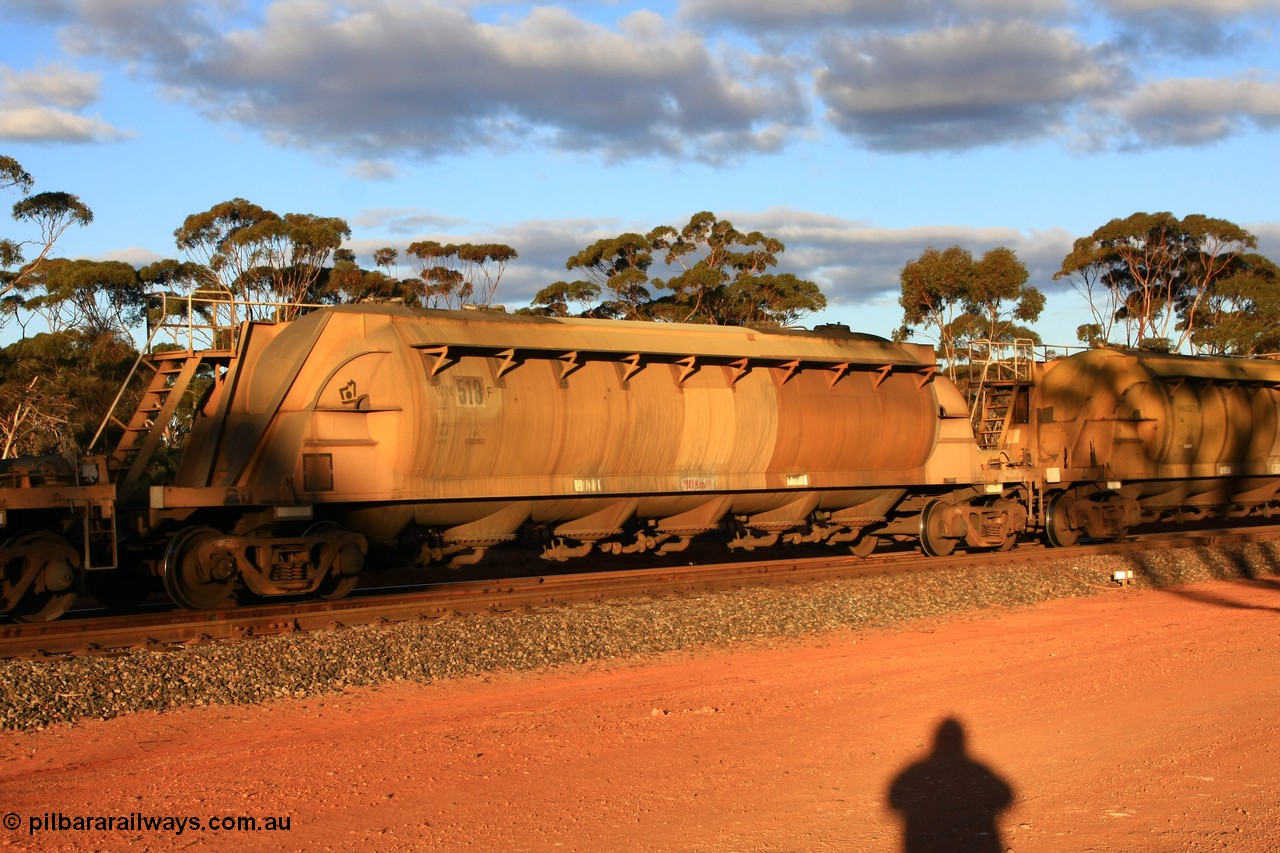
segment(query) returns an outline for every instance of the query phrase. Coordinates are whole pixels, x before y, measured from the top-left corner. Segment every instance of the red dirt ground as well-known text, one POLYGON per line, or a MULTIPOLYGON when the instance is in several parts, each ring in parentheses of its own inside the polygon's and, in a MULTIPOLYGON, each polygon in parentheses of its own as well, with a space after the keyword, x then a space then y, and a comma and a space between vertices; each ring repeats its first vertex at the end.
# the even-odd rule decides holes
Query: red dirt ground
POLYGON ((0 830, 0 844, 18 849, 307 849, 611 851, 1179 851, 1280 849, 1280 796, 1277 700, 1280 696, 1280 581, 1205 584, 1166 591, 1119 590, 1085 599, 913 624, 898 630, 831 634, 805 640, 545 672, 420 685, 406 684, 265 706, 194 709, 0 736, 0 814, 19 828, 0 830), (31 833, 31 821, 135 816, 289 818, 288 831, 65 830, 31 833), (903 813, 916 833, 905 847, 903 813))

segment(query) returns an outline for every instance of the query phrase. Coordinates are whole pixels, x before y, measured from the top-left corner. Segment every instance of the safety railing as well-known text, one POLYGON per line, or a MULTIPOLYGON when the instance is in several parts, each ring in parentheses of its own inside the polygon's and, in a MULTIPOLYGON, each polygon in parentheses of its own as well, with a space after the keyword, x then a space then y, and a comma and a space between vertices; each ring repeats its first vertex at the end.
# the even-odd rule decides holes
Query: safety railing
MULTIPOLYGON (((198 289, 185 294, 158 292, 148 294, 147 339, 125 380, 120 387, 91 441, 91 448, 97 449, 111 422, 127 430, 134 428, 119 417, 125 409, 126 401, 137 397, 140 392, 146 401, 147 390, 129 392, 140 383, 145 387, 160 370, 154 363, 159 359, 173 359, 176 354, 184 354, 193 363, 209 359, 226 360, 237 356, 245 321, 278 322, 291 320, 322 305, 239 299, 226 290, 198 289), (150 369, 150 374, 142 372, 144 365, 150 369)), ((155 387, 151 396, 158 397, 171 388, 155 387)))
POLYGON ((315 304, 245 299, 237 298, 228 291, 205 289, 183 294, 157 292, 148 295, 147 340, 143 353, 154 352, 159 349, 184 351, 189 353, 214 351, 236 354, 242 327, 245 321, 280 322, 294 319, 322 305, 315 304))
POLYGON ((1030 381, 1035 360, 1035 342, 1029 339, 1018 339, 1013 341, 974 340, 968 343, 968 378, 971 387, 980 387, 991 381, 1030 381))

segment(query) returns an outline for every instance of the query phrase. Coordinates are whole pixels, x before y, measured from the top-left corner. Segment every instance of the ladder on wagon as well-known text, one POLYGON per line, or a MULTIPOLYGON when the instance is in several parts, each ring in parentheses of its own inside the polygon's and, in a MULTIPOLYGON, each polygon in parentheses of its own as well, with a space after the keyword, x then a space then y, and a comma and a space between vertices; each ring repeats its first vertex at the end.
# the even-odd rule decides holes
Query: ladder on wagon
POLYGON ((970 404, 971 422, 977 444, 984 449, 999 449, 1005 431, 1011 423, 1017 390, 1031 381, 1034 358, 1034 341, 1025 338, 1012 341, 975 340, 968 343, 968 382, 966 394, 970 404))
POLYGON ((91 448, 97 448, 111 424, 121 430, 121 436, 106 461, 113 480, 128 489, 138 484, 155 454, 166 439, 172 439, 172 427, 183 398, 203 365, 214 368, 216 382, 218 368, 229 365, 237 350, 244 305, 223 291, 195 291, 185 296, 163 293, 149 295, 147 341, 93 438, 91 448), (131 416, 123 417, 140 384, 141 390, 131 416))

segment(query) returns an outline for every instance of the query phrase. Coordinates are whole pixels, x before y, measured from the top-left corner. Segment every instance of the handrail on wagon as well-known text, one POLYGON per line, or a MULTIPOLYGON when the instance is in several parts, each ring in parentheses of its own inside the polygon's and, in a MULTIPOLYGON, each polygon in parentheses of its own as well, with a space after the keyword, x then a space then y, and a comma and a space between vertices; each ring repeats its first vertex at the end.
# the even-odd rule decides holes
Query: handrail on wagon
POLYGON ((239 317, 238 307, 232 295, 223 291, 195 290, 185 294, 159 292, 148 294, 150 304, 147 314, 147 342, 143 349, 144 353, 152 353, 160 343, 172 343, 172 348, 189 353, 212 350, 235 351, 238 337, 239 317), (167 333, 169 341, 161 340, 167 333))
POLYGON ((1031 382, 1035 363, 1035 341, 1023 338, 1010 341, 974 340, 969 342, 967 356, 968 377, 965 389, 970 405, 970 422, 979 446, 985 449, 999 448, 1012 411, 1012 385, 1031 382))
POLYGON ((279 322, 290 320, 321 305, 304 303, 238 299, 230 291, 219 289, 197 289, 185 294, 158 291, 148 294, 147 337, 127 377, 122 383, 90 443, 90 449, 96 449, 110 422, 121 424, 116 414, 141 367, 168 353, 185 354, 188 359, 233 358, 238 354, 244 323, 248 321, 279 322))
POLYGON ((969 380, 971 384, 982 385, 990 381, 1029 381, 1035 359, 1035 342, 1030 339, 1018 339, 1011 341, 984 340, 971 340, 968 344, 968 360, 969 380))
POLYGON ((238 298, 226 289, 197 289, 185 294, 178 294, 159 291, 147 295, 150 305, 147 314, 147 341, 143 351, 147 353, 153 352, 159 343, 169 343, 175 349, 189 353, 213 351, 234 354, 238 351, 242 325, 247 321, 276 323, 291 320, 322 305, 310 303, 258 300, 238 298), (161 341, 162 333, 168 334, 168 341, 161 341))

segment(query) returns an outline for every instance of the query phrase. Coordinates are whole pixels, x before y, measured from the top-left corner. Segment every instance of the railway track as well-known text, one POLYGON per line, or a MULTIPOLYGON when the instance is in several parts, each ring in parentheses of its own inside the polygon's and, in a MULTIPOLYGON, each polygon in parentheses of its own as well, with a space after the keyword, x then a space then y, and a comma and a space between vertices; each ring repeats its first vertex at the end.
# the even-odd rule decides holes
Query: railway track
POLYGON ((1256 526, 1149 534, 1137 540, 1062 548, 1024 545, 1008 553, 959 554, 948 557, 925 557, 917 552, 890 553, 867 560, 849 555, 745 561, 719 564, 557 574, 433 584, 410 588, 367 588, 339 601, 299 601, 205 611, 170 610, 126 615, 100 615, 100 611, 74 611, 59 621, 43 623, 0 623, 0 658, 50 658, 80 654, 110 654, 132 648, 232 640, 354 625, 445 618, 458 614, 497 613, 631 597, 700 593, 752 585, 821 581, 962 567, 1070 560, 1075 557, 1130 556, 1155 548, 1214 547, 1280 539, 1280 525, 1256 526))

